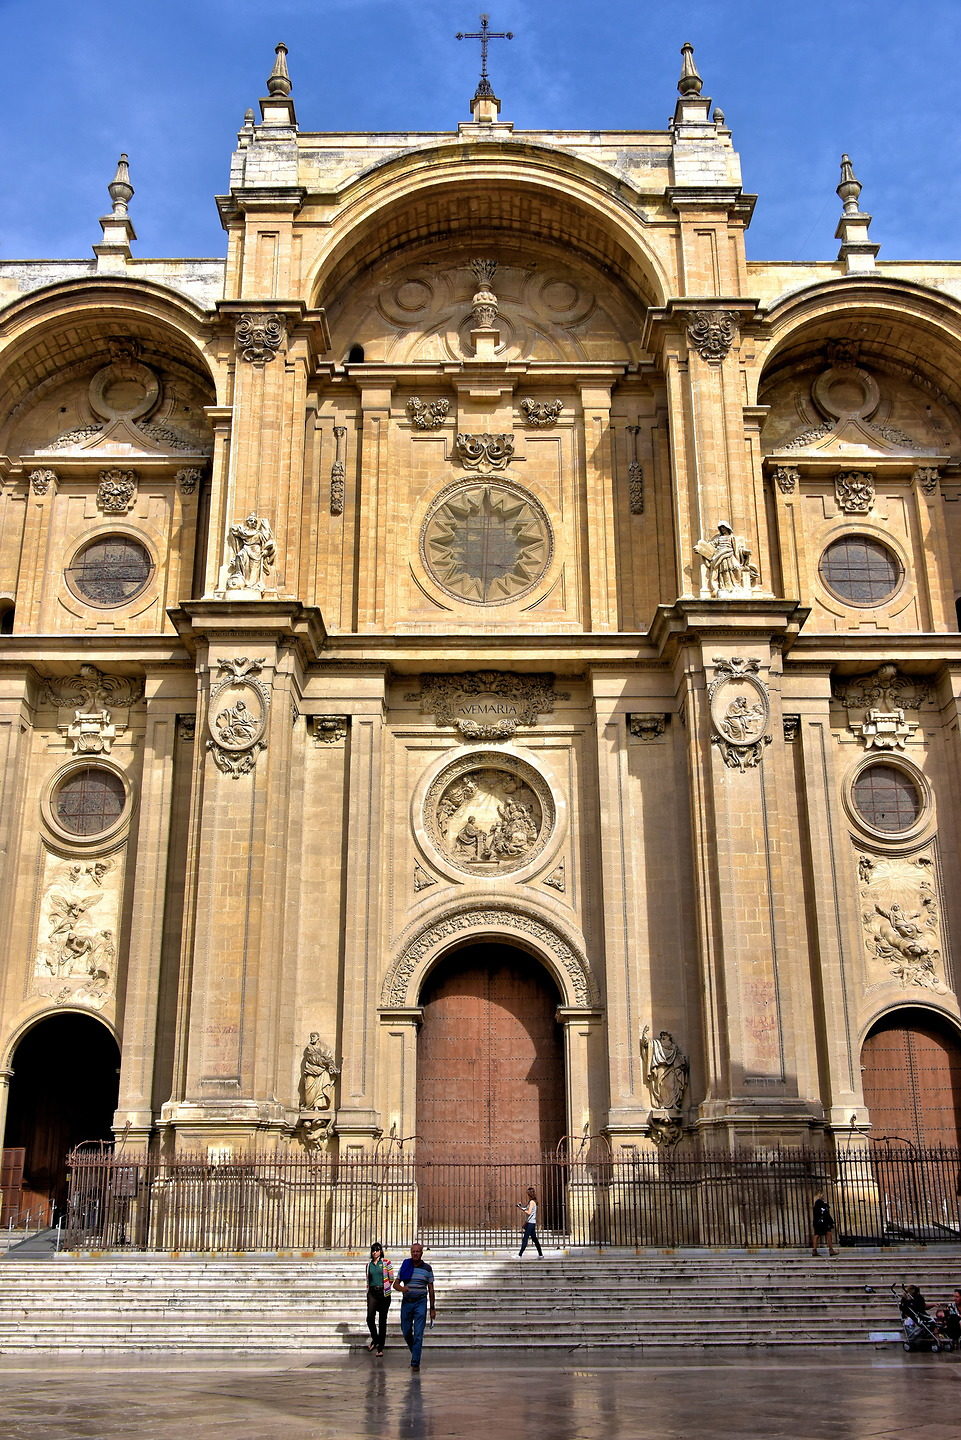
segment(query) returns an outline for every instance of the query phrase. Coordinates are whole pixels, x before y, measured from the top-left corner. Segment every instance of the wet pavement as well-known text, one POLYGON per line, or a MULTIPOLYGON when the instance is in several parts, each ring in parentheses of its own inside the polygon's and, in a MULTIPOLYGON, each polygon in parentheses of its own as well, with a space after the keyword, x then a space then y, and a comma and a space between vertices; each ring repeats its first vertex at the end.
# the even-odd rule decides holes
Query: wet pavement
POLYGON ((191 1363, 178 1356, 105 1361, 0 1358, 1 1440, 262 1440, 560 1440, 804 1440, 950 1440, 961 1434, 961 1354, 909 1355, 893 1350, 753 1352, 719 1355, 680 1351, 669 1363, 656 1359, 527 1354, 516 1350, 430 1357, 428 1338, 421 1374, 412 1376, 402 1345, 379 1360, 364 1353, 337 1359, 191 1363))

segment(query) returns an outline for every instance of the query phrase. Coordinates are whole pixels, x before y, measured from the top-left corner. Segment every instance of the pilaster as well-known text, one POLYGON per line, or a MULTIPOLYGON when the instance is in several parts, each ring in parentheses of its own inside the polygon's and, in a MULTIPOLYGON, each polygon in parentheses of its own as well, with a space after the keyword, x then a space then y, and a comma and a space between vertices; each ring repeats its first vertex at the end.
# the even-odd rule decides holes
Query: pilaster
POLYGON ((591 384, 581 386, 585 453, 585 491, 587 576, 590 629, 594 631, 618 629, 618 615, 613 500, 611 478, 614 473, 613 442, 611 427, 611 386, 591 384))

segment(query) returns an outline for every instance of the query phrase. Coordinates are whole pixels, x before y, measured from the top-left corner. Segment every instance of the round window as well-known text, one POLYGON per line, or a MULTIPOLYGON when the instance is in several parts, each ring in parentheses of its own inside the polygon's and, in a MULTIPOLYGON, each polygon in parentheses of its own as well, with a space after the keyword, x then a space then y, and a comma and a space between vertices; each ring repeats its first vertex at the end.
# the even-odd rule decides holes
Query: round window
POLYGON ((922 797, 916 784, 906 772, 891 765, 876 764, 866 767, 857 775, 852 788, 853 803, 858 813, 867 824, 877 830, 889 833, 899 833, 911 829, 919 818, 923 806, 922 797))
POLYGON ((901 580, 902 570, 897 557, 881 542, 867 536, 847 536, 834 541, 822 554, 819 566, 819 574, 824 584, 841 599, 853 604, 863 605, 878 604, 888 599, 895 593, 901 580))
POLYGON ((106 607, 123 605, 134 598, 144 590, 153 572, 153 566, 148 552, 140 542, 127 536, 110 536, 96 539, 79 551, 67 573, 67 577, 72 589, 82 598, 92 604, 106 607))
POLYGON ((62 828, 72 834, 85 837, 98 835, 112 829, 122 814, 126 803, 126 791, 121 778, 114 772, 102 767, 91 766, 72 771, 60 784, 53 795, 52 808, 55 818, 62 828))

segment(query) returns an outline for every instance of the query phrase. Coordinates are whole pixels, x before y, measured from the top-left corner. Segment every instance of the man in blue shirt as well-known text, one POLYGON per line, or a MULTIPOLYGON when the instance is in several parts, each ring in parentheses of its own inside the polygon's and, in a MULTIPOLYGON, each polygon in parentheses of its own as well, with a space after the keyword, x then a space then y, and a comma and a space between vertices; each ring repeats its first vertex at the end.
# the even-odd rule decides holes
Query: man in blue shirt
POLYGON ((392 1288, 402 1293, 400 1320, 402 1333, 411 1353, 411 1371, 419 1371, 424 1331, 428 1312, 428 1300, 431 1323, 435 1317, 434 1277, 432 1267, 423 1260, 423 1248, 418 1242, 411 1246, 410 1257, 403 1261, 392 1288))

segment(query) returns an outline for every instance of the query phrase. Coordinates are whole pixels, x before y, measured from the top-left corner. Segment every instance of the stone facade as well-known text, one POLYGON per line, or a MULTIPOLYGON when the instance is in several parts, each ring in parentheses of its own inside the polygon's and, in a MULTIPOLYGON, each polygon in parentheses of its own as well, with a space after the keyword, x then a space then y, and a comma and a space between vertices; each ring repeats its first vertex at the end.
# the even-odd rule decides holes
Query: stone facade
POLYGON ((795 1143, 870 1119, 860 1085, 859 1048, 873 1022, 899 1006, 920 1004, 956 1023, 961 893, 948 883, 958 852, 961 500, 961 264, 880 263, 846 179, 839 260, 802 266, 747 262, 743 236, 752 214, 729 129, 686 69, 670 130, 617 135, 514 131, 486 96, 454 133, 369 136, 299 130, 290 91, 277 81, 240 134, 221 207, 227 258, 183 264, 134 260, 124 177, 91 265, 0 265, 0 593, 9 616, 0 644, 4 965, 0 981, 0 1070, 10 1070, 23 1034, 52 1012, 95 1013, 121 1045, 118 1131, 179 1148, 338 1144, 350 1151, 415 1131, 420 990, 435 960, 470 938, 517 944, 554 977, 566 1036, 567 1132, 644 1148, 657 1141, 640 1042, 645 1025, 677 1037, 690 1071, 670 1120, 686 1146, 795 1143), (892 831, 863 800, 878 764, 915 804, 892 831), (308 1106, 301 1058, 310 1035, 332 1065, 308 1106))

